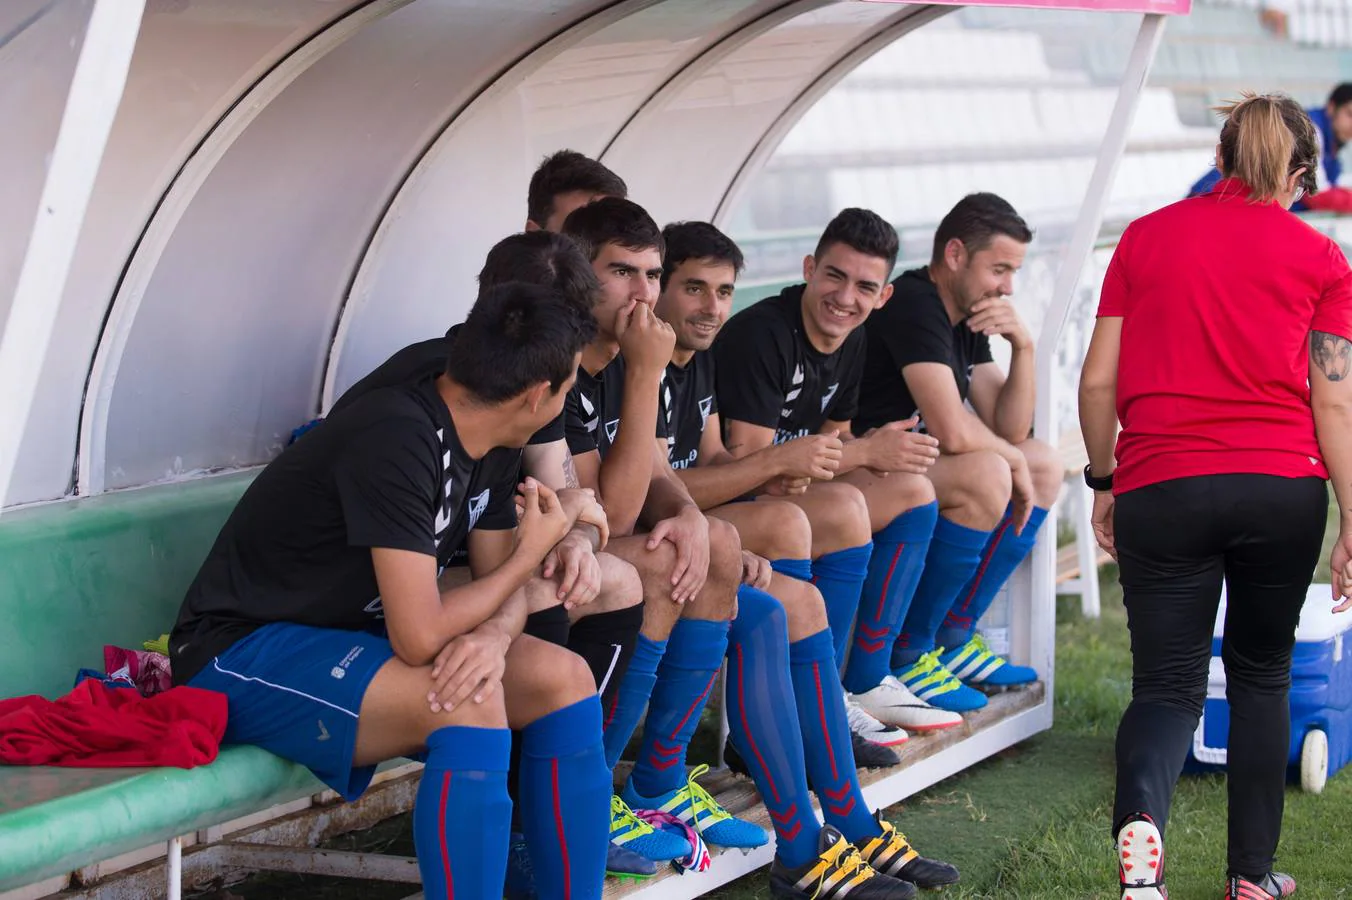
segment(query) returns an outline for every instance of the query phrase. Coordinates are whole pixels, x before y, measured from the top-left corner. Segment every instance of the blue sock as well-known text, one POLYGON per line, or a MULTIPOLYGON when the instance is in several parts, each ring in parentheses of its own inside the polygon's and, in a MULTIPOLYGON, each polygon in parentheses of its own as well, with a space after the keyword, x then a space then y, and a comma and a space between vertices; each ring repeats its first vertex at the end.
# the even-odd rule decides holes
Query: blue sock
POLYGON ((611 773, 606 765, 601 740, 601 710, 599 698, 592 696, 538 719, 523 729, 520 782, 521 823, 537 885, 559 886, 561 891, 548 890, 573 900, 599 900, 604 882, 610 819, 611 773))
POLYGON ((849 636, 858 607, 873 546, 871 542, 864 545, 824 554, 812 563, 812 580, 823 596, 834 647, 837 667, 843 666, 849 636))
POLYGON ((788 577, 810 582, 813 578, 812 560, 808 559, 795 559, 785 558, 770 561, 773 570, 788 577))
POLYGON ((863 693, 879 685, 890 672, 891 650, 897 638, 919 581, 938 516, 938 502, 932 502, 903 513, 874 535, 874 548, 869 564, 854 631, 854 642, 842 682, 850 693, 863 693))
POLYGON ((628 668, 615 694, 610 708, 605 710, 604 733, 605 765, 613 770, 634 732, 653 691, 657 678, 657 671, 667 648, 668 641, 654 641, 639 633, 628 668))
POLYGON ((940 516, 935 526, 921 577, 899 635, 892 649, 891 665, 896 670, 910 665, 935 647, 934 639, 939 626, 961 589, 975 573, 981 559, 981 551, 992 533, 962 526, 940 516))
POLYGON ((415 848, 426 899, 435 900, 452 897, 497 897, 501 894, 506 868, 512 803, 506 790, 506 774, 510 758, 511 734, 509 730, 450 726, 438 729, 428 736, 425 766, 417 793, 413 816, 415 848))
POLYGON ((640 753, 631 775, 633 788, 640 796, 653 798, 681 787, 686 781, 685 757, 687 748, 712 690, 726 652, 729 628, 728 621, 680 619, 672 630, 650 701, 640 753))
POLYGON ((782 864, 797 868, 815 857, 820 828, 807 786, 802 734, 795 702, 789 662, 787 619, 780 601, 762 591, 744 586, 738 592, 738 614, 730 628, 728 650, 727 711, 731 739, 746 764, 766 806, 776 834, 776 855, 782 864))
POLYGON ((841 687, 835 668, 833 638, 827 630, 790 644, 790 669, 803 740, 808 779, 819 797, 826 822, 841 830, 848 841, 854 842, 877 836, 880 830, 861 794, 841 687))
POLYGON ((1036 507, 1032 510, 1027 524, 1021 534, 1014 534, 1010 507, 983 549, 977 571, 959 593, 936 636, 936 643, 950 650, 958 649, 972 638, 977 623, 989 608, 1001 588, 1032 549, 1038 532, 1048 513, 1048 509, 1036 507))

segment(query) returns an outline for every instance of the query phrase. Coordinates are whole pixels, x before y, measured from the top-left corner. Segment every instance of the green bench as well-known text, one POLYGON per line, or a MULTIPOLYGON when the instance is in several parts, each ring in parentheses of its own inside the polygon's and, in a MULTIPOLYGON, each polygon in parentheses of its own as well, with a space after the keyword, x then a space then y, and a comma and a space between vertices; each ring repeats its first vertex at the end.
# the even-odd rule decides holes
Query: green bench
MULTIPOLYGON (((246 472, 12 511, 0 518, 0 680, 0 697, 39 694, 52 698, 67 692, 81 667, 101 669, 104 644, 133 647, 170 629, 185 590, 219 529, 253 475, 246 472)), ((212 765, 190 769, 81 769, 0 766, 0 892, 52 878, 91 864, 314 794, 324 789, 306 770, 253 747, 230 747, 212 765)))

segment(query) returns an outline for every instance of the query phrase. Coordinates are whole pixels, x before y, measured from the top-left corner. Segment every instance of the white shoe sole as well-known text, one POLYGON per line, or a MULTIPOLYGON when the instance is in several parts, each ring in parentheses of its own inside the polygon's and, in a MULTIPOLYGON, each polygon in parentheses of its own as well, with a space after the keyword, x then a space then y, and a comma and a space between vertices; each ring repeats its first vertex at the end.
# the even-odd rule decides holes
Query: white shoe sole
POLYGON ((1167 900, 1165 889, 1156 886, 1163 861, 1163 848, 1161 836, 1156 826, 1146 820, 1135 820, 1124 826, 1117 836, 1116 847, 1121 880, 1121 900, 1167 900))

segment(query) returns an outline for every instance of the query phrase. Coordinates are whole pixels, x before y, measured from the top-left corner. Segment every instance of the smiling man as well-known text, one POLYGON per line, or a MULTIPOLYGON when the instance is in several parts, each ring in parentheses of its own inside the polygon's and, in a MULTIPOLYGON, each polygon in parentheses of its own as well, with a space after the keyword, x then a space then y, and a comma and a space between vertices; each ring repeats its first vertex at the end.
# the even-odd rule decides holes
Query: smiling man
POLYGON ((831 484, 815 479, 775 479, 762 486, 763 493, 784 495, 807 513, 814 537, 836 533, 842 514, 863 516, 859 546, 813 558, 808 573, 824 594, 838 666, 850 655, 841 681, 862 708, 882 723, 916 728, 917 700, 889 671, 890 650, 917 582, 937 515, 933 490, 925 474, 938 456, 937 440, 909 430, 914 421, 889 424, 856 438, 852 432, 864 363, 864 321, 887 302, 893 290, 888 281, 898 253, 898 235, 888 223, 867 209, 844 209, 826 227, 813 254, 803 260, 804 281, 731 317, 714 343, 718 405, 725 422, 728 452, 737 459, 814 435, 832 436, 842 442, 831 484), (845 504, 836 487, 843 481, 863 503, 845 504))
POLYGON ((940 510, 919 584, 891 656, 895 675, 921 697, 947 709, 962 711, 985 706, 985 695, 971 686, 1006 687, 1033 681, 1037 674, 991 653, 974 627, 1005 581, 1030 550, 1039 527, 1061 486, 1061 461, 1054 448, 1030 438, 1035 396, 1034 341, 1009 299, 1033 232, 1008 202, 991 193, 976 193, 963 198, 937 226, 930 266, 906 272, 893 283, 893 301, 866 325, 868 351, 856 428, 861 431, 902 421, 938 439, 941 455, 930 471, 940 510), (989 339, 995 335, 1009 342, 1012 353, 1008 376, 993 360, 989 339))

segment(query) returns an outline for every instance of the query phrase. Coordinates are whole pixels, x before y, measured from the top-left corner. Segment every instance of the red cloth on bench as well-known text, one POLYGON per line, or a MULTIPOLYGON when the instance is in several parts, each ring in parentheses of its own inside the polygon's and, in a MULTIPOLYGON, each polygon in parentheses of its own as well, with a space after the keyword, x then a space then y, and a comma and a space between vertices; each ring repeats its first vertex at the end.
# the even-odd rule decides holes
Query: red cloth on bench
POLYGON ((182 685, 151 697, 143 697, 134 689, 110 688, 95 679, 87 679, 55 702, 36 695, 0 700, 0 763, 11 765, 44 765, 78 767, 139 767, 168 766, 189 768, 215 760, 227 722, 227 701, 223 694, 182 685))

